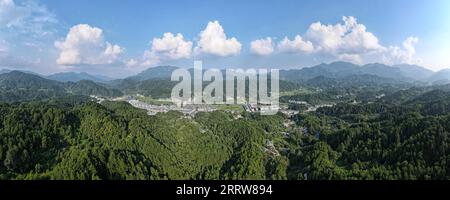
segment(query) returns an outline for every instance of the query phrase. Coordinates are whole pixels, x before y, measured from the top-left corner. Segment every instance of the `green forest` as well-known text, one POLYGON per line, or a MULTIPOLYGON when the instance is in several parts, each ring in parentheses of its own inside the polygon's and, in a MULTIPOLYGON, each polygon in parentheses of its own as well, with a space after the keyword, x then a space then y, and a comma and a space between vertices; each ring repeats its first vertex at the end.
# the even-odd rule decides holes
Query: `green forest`
POLYGON ((176 111, 149 117, 145 111, 134 108, 126 102, 105 102, 99 104, 81 98, 76 100, 69 98, 46 101, 9 104, 0 104, 0 179, 41 179, 146 180, 231 180, 306 180, 359 179, 363 180, 380 179, 449 179, 450 107, 446 101, 428 103, 418 100, 413 108, 384 104, 356 105, 342 104, 329 108, 322 108, 314 113, 303 113, 293 116, 294 126, 288 127, 284 125, 289 119, 281 113, 273 116, 263 116, 252 113, 244 113, 238 118, 232 114, 220 111, 200 114, 191 119, 176 111))
POLYGON ((76 82, 59 82, 34 75, 15 71, 0 75, 0 179, 5 180, 450 180, 450 85, 430 85, 399 81, 372 75, 353 75, 342 78, 333 74, 328 77, 313 75, 327 73, 311 71, 307 80, 304 72, 296 75, 289 71, 284 72, 288 77, 280 82, 281 97, 279 102, 283 105, 300 113, 292 115, 280 113, 270 116, 239 110, 231 113, 224 109, 212 112, 200 112, 193 116, 174 111, 150 115, 145 111, 134 107, 126 101, 114 101, 119 96, 141 94, 155 99, 167 97, 174 83, 160 77, 171 73, 165 67, 143 72, 137 76, 105 83, 84 80, 76 82), (96 95, 103 98, 102 102, 90 97, 96 95), (307 102, 298 104, 292 102, 307 102))

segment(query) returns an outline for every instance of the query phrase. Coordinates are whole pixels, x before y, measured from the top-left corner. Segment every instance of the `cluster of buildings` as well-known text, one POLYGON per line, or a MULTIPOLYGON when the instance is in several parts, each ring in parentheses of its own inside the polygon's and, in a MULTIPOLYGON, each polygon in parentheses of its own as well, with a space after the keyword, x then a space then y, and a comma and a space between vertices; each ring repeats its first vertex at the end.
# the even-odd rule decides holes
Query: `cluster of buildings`
POLYGON ((303 105, 307 106, 307 110, 304 112, 314 112, 318 109, 324 107, 332 107, 336 105, 334 104, 324 104, 316 105, 312 105, 305 101, 289 100, 288 102, 292 104, 303 105))
POLYGON ((107 99, 94 95, 90 95, 91 98, 95 101, 100 104, 107 99))
POLYGON ((134 107, 142 109, 147 110, 149 116, 150 115, 155 115, 159 113, 166 113, 170 111, 177 111, 190 116, 194 116, 199 112, 212 112, 218 110, 210 105, 186 105, 182 107, 179 107, 175 105, 157 105, 149 104, 135 99, 131 99, 127 101, 130 104, 134 107))
POLYGON ((156 105, 148 104, 144 102, 135 99, 132 99, 128 100, 129 105, 130 104, 134 107, 142 109, 147 110, 148 115, 155 115, 158 113, 165 113, 173 109, 176 106, 170 105, 156 105))
POLYGON ((257 104, 244 104, 243 107, 245 111, 250 112, 262 112, 267 111, 280 110, 280 109, 279 105, 275 105, 257 104))
MULTIPOLYGON (((172 104, 163 104, 159 105, 148 103, 138 100, 132 96, 127 96, 114 99, 111 100, 116 101, 126 101, 134 107, 142 109, 147 110, 148 114, 153 116, 159 113, 166 113, 170 111, 177 111, 182 113, 188 116, 194 116, 200 112, 213 112, 219 109, 214 105, 202 104, 198 105, 194 104, 184 104, 183 106, 179 106, 172 104)), ((299 111, 295 110, 291 110, 286 107, 281 106, 277 105, 257 104, 245 104, 241 106, 247 112, 255 112, 259 113, 275 111, 276 112, 280 112, 290 117, 299 113, 299 111)), ((306 105, 309 108, 305 112, 315 112, 318 108, 325 107, 331 107, 335 105, 333 104, 311 105, 305 101, 301 101, 289 100, 289 103, 306 105)), ((98 103, 101 103, 107 99, 94 95, 89 96, 98 103)))
POLYGON ((320 104, 322 105, 317 105, 309 107, 306 111, 307 112, 313 112, 317 111, 317 109, 325 107, 332 107, 336 104, 320 104))
MULTIPOLYGON (((177 111, 182 113, 188 116, 194 116, 200 112, 213 112, 218 110, 217 106, 206 104, 187 104, 182 106, 178 106, 173 104, 164 104, 160 105, 150 104, 136 99, 132 97, 128 97, 126 101, 134 107, 142 109, 147 110, 148 115, 155 115, 159 113, 166 113, 170 111, 177 111)), ((259 113, 275 111, 276 112, 280 112, 288 116, 298 115, 299 111, 287 109, 278 105, 253 104, 245 104, 241 106, 247 112, 257 112, 259 113)), ((234 112, 233 110, 228 112, 234 112)))

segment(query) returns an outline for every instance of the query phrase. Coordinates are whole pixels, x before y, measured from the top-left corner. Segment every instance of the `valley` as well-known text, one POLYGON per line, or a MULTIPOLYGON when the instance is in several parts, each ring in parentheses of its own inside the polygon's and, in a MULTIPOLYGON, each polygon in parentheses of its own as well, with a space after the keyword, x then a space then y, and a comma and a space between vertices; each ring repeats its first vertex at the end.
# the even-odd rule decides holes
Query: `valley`
POLYGON ((175 83, 170 81, 170 73, 175 67, 163 67, 151 68, 137 75, 122 79, 102 81, 84 80, 51 80, 39 75, 16 71, 0 74, 0 179, 97 179, 116 180, 120 179, 143 180, 367 180, 382 180, 449 179, 450 125, 450 85, 427 81, 434 73, 425 74, 420 68, 382 66, 378 65, 358 66, 348 63, 338 62, 302 69, 280 71, 280 112, 272 116, 261 116, 258 111, 264 109, 262 105, 187 105, 179 108, 169 101, 171 89, 175 83), (414 76, 418 70, 422 76, 414 76))

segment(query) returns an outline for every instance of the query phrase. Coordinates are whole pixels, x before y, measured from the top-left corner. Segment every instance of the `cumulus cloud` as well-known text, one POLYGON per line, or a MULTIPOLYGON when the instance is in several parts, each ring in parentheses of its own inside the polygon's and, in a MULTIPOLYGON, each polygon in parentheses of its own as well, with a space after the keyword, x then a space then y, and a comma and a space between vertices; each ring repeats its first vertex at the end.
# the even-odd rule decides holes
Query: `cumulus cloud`
POLYGON ((199 40, 197 45, 195 49, 196 53, 207 54, 224 57, 229 56, 237 55, 240 53, 242 46, 240 42, 236 38, 232 37, 233 38, 228 38, 223 28, 218 21, 214 21, 208 23, 207 27, 199 34, 199 40))
POLYGON ((358 23, 356 18, 351 16, 349 17, 344 16, 341 23, 333 24, 323 24, 320 22, 312 23, 306 31, 303 37, 300 35, 296 35, 292 41, 287 36, 277 44, 277 51, 281 53, 301 53, 310 54, 312 53, 330 56, 336 59, 357 63, 364 63, 364 55, 378 52, 382 52, 386 50, 379 42, 378 38, 372 33, 367 30, 365 25, 358 23))
POLYGON ((272 40, 272 38, 268 37, 266 39, 262 39, 256 40, 251 42, 251 45, 250 50, 252 54, 263 56, 272 54, 274 51, 274 46, 272 40))
POLYGON ((301 52, 310 53, 314 51, 314 47, 312 43, 309 41, 304 41, 302 37, 300 35, 296 35, 293 41, 288 39, 290 38, 286 37, 279 43, 277 47, 280 52, 285 52, 292 53, 301 52))
POLYGON ((415 46, 419 39, 415 37, 410 37, 405 40, 401 47, 397 46, 392 46, 386 47, 380 44, 379 40, 373 33, 369 32, 364 24, 360 24, 355 17, 349 16, 344 16, 341 23, 333 24, 323 24, 320 22, 312 23, 307 30, 303 37, 298 35, 292 40, 286 37, 277 44, 277 51, 281 53, 312 53, 324 55, 336 59, 361 64, 365 62, 369 58, 378 62, 384 62, 388 64, 399 63, 417 63, 421 61, 415 56, 415 46))
POLYGON ((418 64, 422 61, 420 60, 422 59, 416 58, 415 54, 416 54, 415 46, 419 41, 420 40, 416 37, 409 37, 402 43, 402 47, 395 46, 391 46, 384 52, 383 56, 383 60, 385 63, 392 64, 402 63, 411 64, 418 64))
POLYGON ((325 25, 318 22, 311 24, 306 33, 306 38, 312 42, 316 47, 318 51, 334 54, 338 56, 347 54, 348 55, 365 53, 383 50, 383 48, 378 39, 373 33, 367 31, 366 26, 358 23, 356 18, 351 16, 349 17, 344 16, 342 19, 344 23, 340 23, 333 25, 325 25))
POLYGON ((341 54, 336 57, 339 59, 339 60, 353 63, 358 64, 363 64, 364 62, 362 56, 358 54, 341 54))
POLYGON ((138 63, 135 59, 131 59, 126 63, 127 67, 133 67, 137 65, 138 63))
POLYGON ((105 43, 102 29, 85 24, 80 24, 72 27, 64 40, 55 42, 55 47, 59 49, 60 53, 58 58, 56 62, 60 65, 90 65, 111 64, 117 61, 118 57, 123 53, 124 49, 117 45, 106 42, 105 43))
POLYGON ((193 43, 189 41, 185 41, 183 35, 179 33, 175 36, 171 33, 165 33, 163 37, 164 38, 154 38, 152 44, 152 51, 156 53, 162 57, 165 58, 172 60, 180 59, 185 58, 189 58, 191 55, 193 43))
POLYGON ((145 51, 144 56, 144 60, 143 65, 149 66, 150 65, 154 65, 159 63, 163 61, 177 60, 191 57, 193 44, 191 41, 186 41, 183 35, 179 33, 175 35, 169 32, 164 34, 162 38, 154 38, 152 42, 152 46, 150 50, 145 51))

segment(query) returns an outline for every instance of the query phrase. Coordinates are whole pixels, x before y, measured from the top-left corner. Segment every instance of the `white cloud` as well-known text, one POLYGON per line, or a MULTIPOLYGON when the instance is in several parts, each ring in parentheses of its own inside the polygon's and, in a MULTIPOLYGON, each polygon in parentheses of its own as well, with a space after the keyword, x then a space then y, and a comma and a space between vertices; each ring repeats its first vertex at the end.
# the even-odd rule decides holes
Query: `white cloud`
POLYGON ((373 33, 369 32, 364 24, 360 24, 355 17, 350 16, 348 17, 344 16, 341 23, 333 24, 324 24, 317 22, 310 25, 304 36, 297 35, 294 40, 290 40, 286 37, 278 43, 277 48, 278 52, 297 52, 321 54, 338 60, 347 61, 359 64, 363 64, 369 60, 377 62, 383 62, 387 64, 402 63, 409 63, 411 64, 420 62, 420 59, 416 58, 415 51, 415 46, 418 41, 417 37, 410 37, 403 42, 402 47, 394 46, 386 47, 380 44, 379 40, 373 33))
POLYGON ((250 49, 251 53, 262 56, 269 55, 273 53, 274 51, 274 46, 271 38, 269 37, 265 38, 267 39, 262 39, 256 40, 251 42, 251 46, 250 49))
POLYGON ((200 53, 214 55, 223 57, 237 55, 240 53, 242 46, 240 42, 235 38, 227 38, 223 28, 218 21, 214 21, 208 23, 207 27, 199 34, 199 40, 196 48, 195 49, 195 53, 200 53))
POLYGON ((152 44, 152 51, 159 55, 159 56, 164 58, 166 59, 175 60, 184 58, 188 58, 191 56, 192 50, 192 42, 190 41, 185 41, 183 35, 179 33, 175 36, 171 33, 165 33, 163 38, 154 38, 152 44))
MULTIPOLYGON (((5 0, 0 0, 0 65, 11 67, 32 66, 43 65, 43 62, 37 62, 31 60, 39 60, 35 57, 45 56, 42 55, 42 49, 52 49, 55 34, 57 30, 58 21, 55 15, 51 12, 43 5, 36 1, 27 0, 23 1, 5 0)), ((50 65, 46 65, 47 69, 50 65)))
POLYGON ((335 59, 357 63, 363 63, 365 55, 379 52, 383 52, 386 48, 381 45, 377 37, 372 33, 367 31, 365 25, 358 23, 356 17, 348 17, 344 16, 342 19, 343 22, 332 25, 327 25, 320 22, 312 23, 307 30, 304 36, 296 35, 292 41, 287 36, 277 44, 277 51, 281 53, 310 53, 326 55, 335 59))
POLYGON ((144 53, 144 58, 142 63, 140 64, 143 66, 148 66, 152 67, 157 65, 161 63, 161 62, 160 58, 159 58, 153 54, 150 54, 147 52, 144 53))
POLYGON ((306 33, 306 38, 312 42, 316 47, 318 51, 333 54, 338 56, 342 54, 360 54, 383 50, 383 48, 378 39, 373 33, 367 31, 365 25, 358 23, 356 18, 351 16, 349 17, 344 16, 342 19, 344 23, 340 23, 333 25, 324 25, 319 22, 311 24, 306 33))
POLYGON ((189 41, 185 41, 183 35, 179 33, 175 36, 171 33, 165 33, 163 37, 164 38, 154 38, 152 44, 152 51, 164 58, 172 60, 180 59, 185 58, 189 58, 191 55, 193 43, 189 41))
POLYGON ((127 67, 133 67, 137 65, 138 63, 135 59, 131 59, 126 63, 127 67))
POLYGON ((110 44, 108 41, 106 44, 107 45, 105 51, 103 53, 105 59, 106 57, 108 61, 105 63, 110 63, 115 61, 118 57, 119 55, 123 53, 124 49, 121 47, 117 45, 110 44))
POLYGON ((96 27, 92 27, 86 24, 80 24, 72 27, 64 40, 55 42, 55 47, 59 49, 60 53, 58 58, 56 62, 60 65, 88 65, 111 64, 117 62, 118 57, 123 53, 124 49, 117 45, 112 44, 104 41, 104 38, 102 29, 96 27))
POLYGON ((310 53, 314 51, 314 47, 312 43, 309 41, 304 41, 302 37, 300 35, 296 35, 294 40, 290 40, 286 37, 279 43, 277 47, 280 52, 285 52, 292 53, 301 52, 310 53))
POLYGON ((13 0, 0 0, 0 26, 4 26, 9 27, 13 25, 26 15, 26 13, 24 9, 16 6, 16 5, 13 0))
POLYGON ((145 51, 143 65, 148 66, 154 65, 158 64, 163 61, 177 60, 191 57, 193 42, 185 40, 183 35, 179 33, 175 35, 169 32, 164 34, 162 38, 154 38, 152 42, 152 46, 150 50, 145 51))
POLYGON ((350 62, 352 63, 359 64, 363 64, 364 62, 362 56, 357 54, 339 54, 337 58, 342 61, 350 62))
POLYGON ((41 37, 53 34, 55 31, 54 25, 58 23, 56 16, 52 13, 44 6, 36 2, 32 1, 25 1, 17 4, 12 0, 0 0, 0 26, 5 27, 16 34, 18 33, 23 34, 28 34, 32 37, 41 37))
POLYGON ((383 62, 390 64, 406 63, 407 64, 418 64, 422 62, 421 59, 417 58, 415 54, 416 54, 415 46, 419 41, 420 40, 416 37, 408 37, 402 44, 402 48, 397 46, 391 46, 384 52, 383 57, 383 62))

